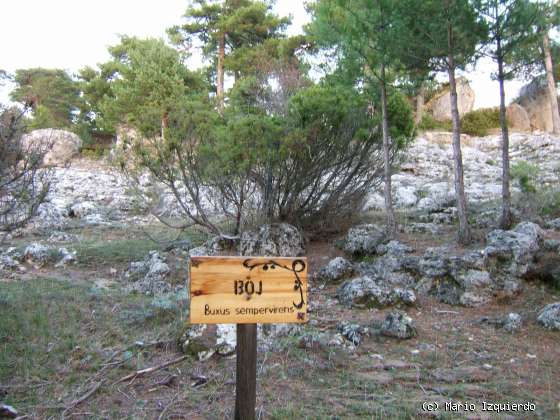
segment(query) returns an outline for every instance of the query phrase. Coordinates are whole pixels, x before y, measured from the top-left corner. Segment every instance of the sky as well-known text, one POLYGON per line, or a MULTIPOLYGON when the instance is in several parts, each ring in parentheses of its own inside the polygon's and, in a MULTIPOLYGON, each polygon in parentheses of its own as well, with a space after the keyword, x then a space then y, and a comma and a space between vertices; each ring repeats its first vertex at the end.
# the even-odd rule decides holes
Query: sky
MULTIPOLYGON (((175 24, 179 24, 189 2, 185 0, 96 0, 92 1, 76 0, 8 0, 3 2, 0 22, 0 68, 11 72, 19 68, 43 67, 48 68, 61 68, 73 73, 87 65, 94 66, 109 59, 107 46, 118 43, 119 34, 143 37, 165 37, 165 29, 175 24)), ((465 74, 475 92, 475 108, 494 106, 499 104, 498 87, 497 82, 490 80, 490 74, 494 67, 492 63, 483 61, 478 64, 475 72, 465 74)), ((292 25, 288 30, 289 34, 301 33, 303 25, 309 21, 302 0, 278 0, 274 10, 281 16, 292 15, 292 25)), ((508 102, 516 97, 519 89, 525 82, 511 81, 506 88, 508 102)), ((7 103, 10 85, 0 88, 0 102, 7 103)))

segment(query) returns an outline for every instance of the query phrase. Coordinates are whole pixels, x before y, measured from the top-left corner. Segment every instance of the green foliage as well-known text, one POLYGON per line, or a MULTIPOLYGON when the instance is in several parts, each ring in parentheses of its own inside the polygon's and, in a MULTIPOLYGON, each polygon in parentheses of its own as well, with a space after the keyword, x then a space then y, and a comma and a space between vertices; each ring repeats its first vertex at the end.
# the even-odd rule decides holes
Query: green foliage
POLYGON ((488 135, 489 131, 500 126, 499 108, 485 108, 472 111, 463 116, 461 122, 461 128, 463 133, 475 136, 480 136, 480 137, 488 135))
POLYGON ((115 132, 115 125, 116 121, 105 114, 102 108, 104 102, 113 99, 114 95, 112 91, 110 79, 112 75, 112 66, 102 66, 102 69, 97 70, 87 66, 80 70, 78 74, 78 81, 81 92, 81 100, 79 106, 79 112, 75 126, 73 131, 81 137, 84 142, 93 145, 95 135, 113 135, 115 132))
POLYGON ((483 16, 488 28, 488 37, 485 43, 485 54, 491 58, 495 63, 501 63, 503 75, 497 71, 493 74, 493 78, 508 80, 520 75, 523 71, 523 67, 530 69, 533 65, 529 64, 528 53, 538 46, 542 36, 537 27, 542 11, 540 6, 529 0, 476 0, 474 4, 479 15, 483 16))
POLYGON ((451 131, 452 129, 452 124, 451 120, 439 121, 435 120, 429 113, 424 113, 421 121, 418 125, 418 129, 424 131, 436 130, 451 131))
POLYGON ((365 192, 379 177, 379 131, 373 129, 374 122, 366 113, 367 97, 342 87, 316 86, 293 90, 283 85, 276 91, 256 78, 246 78, 235 85, 222 117, 205 103, 193 102, 170 114, 170 125, 165 139, 135 144, 127 158, 129 163, 133 157, 140 168, 147 168, 156 178, 178 186, 175 196, 184 209, 196 206, 201 217, 185 212, 186 217, 211 231, 221 233, 222 227, 208 216, 211 207, 225 209, 221 215, 234 222, 229 225, 235 233, 246 226, 266 220, 281 220, 308 226, 337 221, 337 216, 354 214, 364 196, 365 192), (196 191, 205 190, 208 203, 202 203, 196 191))
POLYGON ((32 128, 66 128, 70 127, 75 118, 80 100, 78 84, 63 70, 57 69, 31 68, 33 69, 16 69, 14 80, 16 87, 10 94, 11 99, 30 107, 36 120, 32 122, 32 128))
POLYGON ((179 53, 166 45, 162 40, 154 39, 141 39, 123 36, 119 45, 108 48, 114 60, 101 65, 101 70, 111 81, 111 96, 105 96, 100 107, 105 117, 114 122, 126 122, 136 127, 143 135, 150 136, 160 135, 166 123, 168 116, 174 109, 178 109, 193 90, 197 92, 203 85, 198 75, 188 70, 182 63, 179 53))
POLYGON ((511 170, 510 170, 512 178, 518 180, 521 190, 525 193, 533 193, 537 190, 534 185, 534 181, 540 169, 537 166, 530 164, 525 161, 519 161, 511 166, 511 170))
MULTIPOLYGON (((205 58, 217 65, 217 60, 219 45, 223 39, 225 58, 224 69, 239 77, 254 74, 254 70, 264 63, 262 59, 256 61, 255 56, 265 57, 262 52, 267 52, 267 47, 261 47, 269 41, 281 37, 282 32, 290 22, 290 18, 282 18, 272 13, 272 2, 245 0, 227 0, 220 3, 210 2, 203 0, 194 0, 184 15, 185 23, 168 29, 168 34, 172 43, 179 47, 180 51, 188 51, 192 45, 202 45, 202 52, 205 58)), ((219 70, 214 68, 213 79, 219 70)))
POLYGON ((413 139, 416 133, 412 109, 406 97, 402 94, 398 92, 395 92, 389 96, 388 103, 388 117, 389 121, 390 135, 397 149, 405 148, 413 139))

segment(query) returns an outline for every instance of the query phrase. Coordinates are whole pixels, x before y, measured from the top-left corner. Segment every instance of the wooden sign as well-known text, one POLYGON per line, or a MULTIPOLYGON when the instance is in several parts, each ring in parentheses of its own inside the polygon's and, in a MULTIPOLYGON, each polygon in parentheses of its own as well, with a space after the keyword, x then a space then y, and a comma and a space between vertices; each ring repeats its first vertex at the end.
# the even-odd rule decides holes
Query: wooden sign
POLYGON ((200 257, 191 257, 190 270, 190 322, 204 324, 229 323, 245 324, 262 323, 302 323, 307 321, 307 258, 259 257, 212 257, 202 256, 200 257))

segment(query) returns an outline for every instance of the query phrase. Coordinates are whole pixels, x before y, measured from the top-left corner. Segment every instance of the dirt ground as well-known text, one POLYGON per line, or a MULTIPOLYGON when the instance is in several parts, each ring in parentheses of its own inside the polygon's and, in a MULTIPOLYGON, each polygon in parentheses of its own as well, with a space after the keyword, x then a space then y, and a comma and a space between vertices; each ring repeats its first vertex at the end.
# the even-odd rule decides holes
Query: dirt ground
MULTIPOLYGON (((546 330, 536 323, 537 312, 546 304, 560 300, 560 292, 538 282, 528 282, 520 297, 475 309, 447 305, 426 297, 420 297, 416 306, 406 310, 416 323, 418 336, 408 340, 398 340, 371 333, 353 350, 340 346, 327 346, 320 343, 303 344, 302 336, 324 333, 335 334, 340 321, 351 321, 367 327, 381 321, 390 309, 349 309, 341 306, 335 298, 337 286, 310 281, 310 322, 294 334, 278 337, 270 348, 259 352, 257 368, 257 419, 434 418, 521 418, 560 419, 560 333, 546 330), (513 334, 480 320, 504 315, 515 311, 525 318, 521 331, 513 334)), ((205 361, 184 358, 176 344, 177 331, 185 324, 186 308, 155 310, 151 298, 144 296, 129 296, 120 291, 118 273, 126 267, 126 254, 114 260, 104 254, 94 254, 92 245, 87 258, 68 269, 30 268, 26 274, 2 279, 0 285, 0 400, 18 410, 22 418, 35 419, 58 418, 203 419, 232 418, 235 399, 235 356, 224 357, 216 355, 205 361), (171 362, 167 367, 134 376, 137 371, 171 362)), ((308 243, 310 274, 341 253, 332 240, 308 243)), ((403 235, 400 239, 421 252, 424 247, 453 242, 453 237, 408 237, 403 235)), ((128 232, 108 232, 96 236, 95 241, 133 240, 128 232)))

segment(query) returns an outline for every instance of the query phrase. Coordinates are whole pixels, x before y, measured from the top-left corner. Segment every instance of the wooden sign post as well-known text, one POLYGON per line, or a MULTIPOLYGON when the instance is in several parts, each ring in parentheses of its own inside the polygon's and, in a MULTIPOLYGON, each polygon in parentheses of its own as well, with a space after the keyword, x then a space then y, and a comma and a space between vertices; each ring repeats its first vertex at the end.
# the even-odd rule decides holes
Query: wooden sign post
POLYGON ((196 324, 237 323, 237 337, 236 394, 235 419, 255 419, 256 391, 257 323, 307 323, 307 258, 263 257, 191 257, 190 270, 190 322, 196 324))

